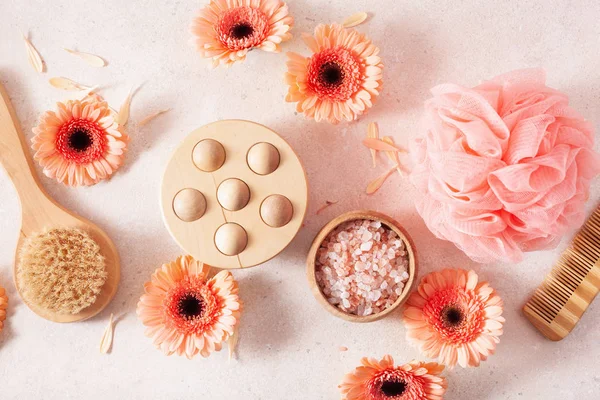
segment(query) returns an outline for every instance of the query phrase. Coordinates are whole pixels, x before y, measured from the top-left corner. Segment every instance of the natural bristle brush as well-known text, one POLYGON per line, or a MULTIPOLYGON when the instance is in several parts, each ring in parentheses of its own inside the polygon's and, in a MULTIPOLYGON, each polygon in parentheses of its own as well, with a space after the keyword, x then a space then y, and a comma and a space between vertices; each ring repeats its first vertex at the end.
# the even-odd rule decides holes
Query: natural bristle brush
POLYGON ((559 341, 570 333, 600 290, 600 207, 598 207, 575 237, 570 247, 563 252, 557 263, 541 285, 526 304, 523 309, 524 314, 537 329, 550 340, 559 341))
POLYGON ((5 168, 17 191, 21 204, 22 218, 14 266, 14 279, 17 290, 27 305, 39 316, 55 322, 71 322, 83 320, 94 316, 107 306, 116 292, 120 277, 119 257, 115 246, 108 236, 93 223, 63 208, 47 195, 38 181, 25 139, 18 125, 16 116, 4 88, 0 84, 0 162, 5 168))

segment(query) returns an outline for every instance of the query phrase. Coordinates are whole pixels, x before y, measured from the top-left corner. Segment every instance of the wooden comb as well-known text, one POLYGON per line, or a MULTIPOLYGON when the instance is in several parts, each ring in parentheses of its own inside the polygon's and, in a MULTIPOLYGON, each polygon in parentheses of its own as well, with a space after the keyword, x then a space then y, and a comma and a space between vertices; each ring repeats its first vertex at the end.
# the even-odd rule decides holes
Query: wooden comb
POLYGON ((581 317, 600 290, 600 207, 598 207, 575 237, 571 246, 562 253, 557 263, 523 308, 524 314, 539 331, 550 340, 557 341, 562 339, 568 335, 579 321, 581 317))

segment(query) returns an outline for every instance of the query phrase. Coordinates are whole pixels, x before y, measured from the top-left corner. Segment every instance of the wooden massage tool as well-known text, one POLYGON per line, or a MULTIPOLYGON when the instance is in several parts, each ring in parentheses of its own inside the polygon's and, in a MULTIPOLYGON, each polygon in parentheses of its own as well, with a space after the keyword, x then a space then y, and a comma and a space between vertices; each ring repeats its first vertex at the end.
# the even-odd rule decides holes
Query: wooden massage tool
POLYGON ((280 253, 293 239, 302 225, 306 211, 308 199, 308 188, 304 169, 298 157, 287 142, 272 130, 253 122, 237 120, 224 120, 207 125, 190 133, 177 149, 167 165, 162 184, 161 205, 165 224, 176 242, 190 255, 212 266, 229 269, 250 267, 263 263, 280 253))
POLYGON ((32 159, 27 149, 28 146, 17 121, 16 115, 4 88, 0 85, 0 161, 14 185, 19 197, 22 213, 22 217, 13 272, 16 288, 21 297, 31 310, 43 318, 56 322, 72 322, 84 320, 97 314, 105 308, 115 295, 120 278, 119 256, 113 243, 107 235, 98 227, 89 221, 67 210, 55 202, 43 189, 35 172, 32 159), (105 258, 106 280, 94 303, 75 314, 67 314, 54 312, 25 300, 17 271, 19 263, 19 251, 28 237, 52 228, 79 229, 85 232, 99 245, 101 254, 105 258))

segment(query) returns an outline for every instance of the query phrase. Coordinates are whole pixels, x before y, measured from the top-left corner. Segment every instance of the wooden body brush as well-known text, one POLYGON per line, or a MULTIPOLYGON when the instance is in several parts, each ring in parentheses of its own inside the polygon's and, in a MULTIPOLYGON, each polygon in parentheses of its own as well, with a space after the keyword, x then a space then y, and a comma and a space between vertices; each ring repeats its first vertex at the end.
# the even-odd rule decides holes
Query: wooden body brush
POLYGON ((563 252, 559 260, 545 280, 525 305, 523 309, 524 314, 539 331, 550 340, 558 341, 567 336, 578 322, 589 305, 600 290, 600 206, 594 212, 576 236, 571 246, 563 252))
POLYGON ((46 319, 57 322, 73 322, 83 320, 94 316, 107 306, 116 292, 120 276, 120 270, 118 253, 112 241, 102 230, 89 221, 72 213, 58 204, 46 194, 37 178, 31 157, 27 149, 27 144, 17 122, 16 116, 4 88, 0 84, 0 162, 4 167, 13 183, 19 196, 22 212, 22 218, 14 267, 14 279, 17 290, 27 305, 37 314, 46 319), (75 314, 55 312, 28 301, 23 295, 24 288, 19 278, 18 267, 20 260, 20 250, 29 237, 54 228, 60 228, 65 231, 78 229, 86 233, 99 246, 100 258, 104 258, 105 273, 106 279, 102 286, 93 303, 75 314))

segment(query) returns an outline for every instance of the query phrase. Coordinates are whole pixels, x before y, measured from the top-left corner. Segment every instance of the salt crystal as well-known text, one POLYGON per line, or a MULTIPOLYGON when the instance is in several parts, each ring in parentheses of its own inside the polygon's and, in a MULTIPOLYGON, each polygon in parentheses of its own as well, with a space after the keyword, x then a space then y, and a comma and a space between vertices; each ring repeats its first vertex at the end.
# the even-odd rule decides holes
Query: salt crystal
POLYGON ((363 233, 361 239, 363 242, 367 242, 369 241, 373 238, 373 234, 369 231, 367 231, 363 233))
POLYGON ((367 251, 371 250, 373 243, 370 241, 361 244, 360 249, 363 251, 367 251))

